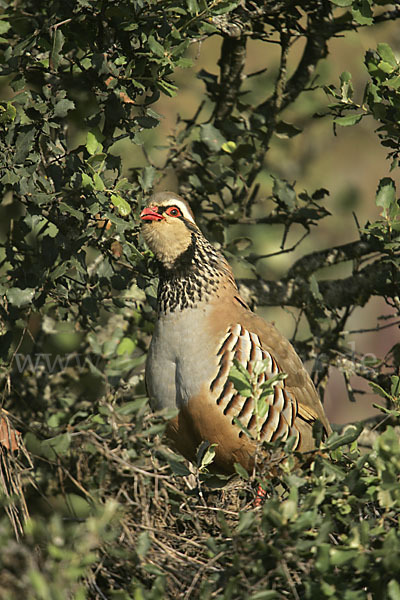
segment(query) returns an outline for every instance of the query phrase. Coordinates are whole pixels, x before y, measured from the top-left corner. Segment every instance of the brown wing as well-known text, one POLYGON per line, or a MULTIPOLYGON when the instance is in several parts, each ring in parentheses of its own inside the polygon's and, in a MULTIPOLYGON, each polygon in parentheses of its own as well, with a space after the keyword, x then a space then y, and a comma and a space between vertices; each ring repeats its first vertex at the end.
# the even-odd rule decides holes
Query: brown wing
POLYGON ((311 430, 312 422, 318 419, 322 423, 327 434, 331 432, 330 426, 326 416, 318 394, 312 381, 302 362, 291 344, 272 324, 265 321, 262 318, 248 310, 243 309, 240 321, 244 327, 258 335, 261 341, 262 348, 273 356, 282 371, 288 375, 285 381, 288 392, 293 396, 298 406, 298 416, 303 420, 310 423, 310 436, 311 430))

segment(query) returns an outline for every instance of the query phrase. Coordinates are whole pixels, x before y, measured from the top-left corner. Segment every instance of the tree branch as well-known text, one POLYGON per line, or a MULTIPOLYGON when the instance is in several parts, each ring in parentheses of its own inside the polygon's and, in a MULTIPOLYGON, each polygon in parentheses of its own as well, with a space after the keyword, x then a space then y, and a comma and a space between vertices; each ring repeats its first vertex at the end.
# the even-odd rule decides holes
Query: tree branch
MULTIPOLYGON (((287 82, 285 86, 280 104, 276 107, 279 112, 286 108, 289 104, 293 102, 306 87, 312 76, 319 61, 327 56, 328 52, 327 40, 331 37, 331 29, 326 27, 326 21, 324 23, 325 11, 323 13, 317 12, 310 14, 308 21, 308 27, 305 33, 307 40, 301 59, 296 70, 287 82)), ((275 92, 274 96, 269 98, 263 103, 258 106, 254 112, 260 113, 269 114, 275 105, 275 92)))
POLYGON ((220 73, 219 94, 217 100, 214 114, 216 127, 221 128, 225 119, 230 116, 235 106, 240 89, 242 80, 242 72, 245 64, 246 52, 246 36, 238 37, 224 37, 222 45, 220 59, 218 63, 220 67, 220 73))
POLYGON ((323 13, 317 12, 309 15, 308 26, 306 32, 307 42, 300 61, 295 71, 287 83, 282 104, 282 110, 290 104, 297 98, 302 91, 304 91, 314 75, 315 69, 320 60, 324 58, 328 55, 328 49, 327 40, 331 37, 329 28, 326 27, 326 21, 324 21, 325 11, 320 11, 323 13))
POLYGON ((377 238, 372 237, 369 239, 362 239, 339 246, 307 254, 296 261, 287 273, 288 279, 300 276, 305 279, 312 273, 323 267, 329 266, 350 260, 359 259, 374 252, 381 251, 382 246, 377 238))
MULTIPOLYGON (((321 281, 318 284, 326 306, 330 309, 356 305, 363 306, 373 295, 393 297, 398 293, 397 287, 392 280, 392 272, 390 264, 378 260, 363 268, 360 272, 354 274, 347 278, 321 281)), ((298 277, 284 279, 280 281, 264 281, 260 279, 242 279, 238 281, 240 290, 246 300, 256 298, 258 304, 269 306, 291 306, 303 308, 311 303, 312 297, 307 280, 298 277)))

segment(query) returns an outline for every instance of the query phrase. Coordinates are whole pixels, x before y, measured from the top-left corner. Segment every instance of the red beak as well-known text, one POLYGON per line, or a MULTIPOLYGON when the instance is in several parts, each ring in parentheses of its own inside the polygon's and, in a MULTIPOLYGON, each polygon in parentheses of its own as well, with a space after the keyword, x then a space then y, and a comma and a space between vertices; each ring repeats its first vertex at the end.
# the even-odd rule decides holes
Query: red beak
POLYGON ((140 215, 140 219, 144 221, 156 221, 161 220, 165 218, 162 214, 158 213, 156 207, 152 208, 153 207, 147 207, 142 210, 142 211, 140 215))

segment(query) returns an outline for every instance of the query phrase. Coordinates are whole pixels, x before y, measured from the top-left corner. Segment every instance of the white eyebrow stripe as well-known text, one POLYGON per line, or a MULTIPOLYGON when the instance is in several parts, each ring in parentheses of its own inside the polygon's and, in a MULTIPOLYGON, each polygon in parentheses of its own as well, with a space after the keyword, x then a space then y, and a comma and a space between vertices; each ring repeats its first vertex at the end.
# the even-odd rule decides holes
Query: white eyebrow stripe
POLYGON ((190 221, 190 222, 195 223, 193 218, 187 208, 185 204, 185 203, 178 199, 173 198, 169 200, 167 205, 164 206, 177 206, 181 211, 184 218, 190 221))

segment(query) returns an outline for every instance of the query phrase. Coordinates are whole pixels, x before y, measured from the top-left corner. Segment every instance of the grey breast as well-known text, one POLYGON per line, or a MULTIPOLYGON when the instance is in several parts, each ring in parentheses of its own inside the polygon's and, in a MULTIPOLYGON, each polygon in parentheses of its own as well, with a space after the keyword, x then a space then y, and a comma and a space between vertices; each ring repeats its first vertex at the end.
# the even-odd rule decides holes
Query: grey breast
POLYGON ((207 314, 211 308, 205 302, 196 307, 160 315, 156 324, 148 355, 146 366, 146 378, 148 390, 153 410, 158 410, 166 408, 181 408, 186 405, 190 398, 199 394, 204 383, 211 380, 218 366, 216 353, 219 341, 211 339, 207 327, 207 314))

